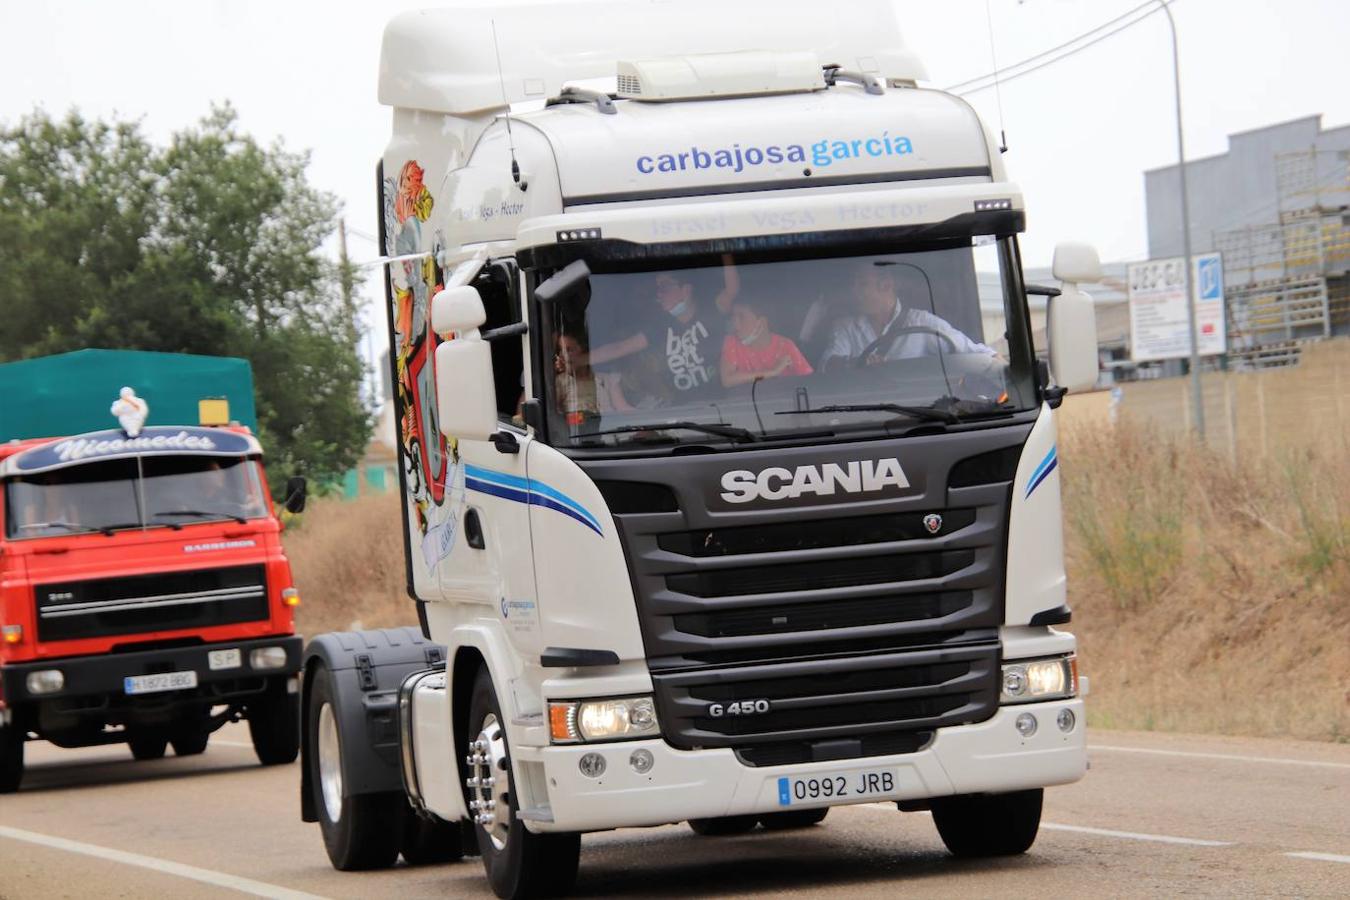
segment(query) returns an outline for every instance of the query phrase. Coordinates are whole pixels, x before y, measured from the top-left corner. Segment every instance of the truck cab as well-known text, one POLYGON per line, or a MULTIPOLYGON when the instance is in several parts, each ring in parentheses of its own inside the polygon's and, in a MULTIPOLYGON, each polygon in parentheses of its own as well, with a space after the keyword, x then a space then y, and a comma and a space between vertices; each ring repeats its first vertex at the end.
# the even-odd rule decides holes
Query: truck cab
POLYGON ((132 426, 133 434, 118 428, 51 439, 16 440, 0 446, 0 790, 19 788, 26 740, 46 740, 63 748, 126 742, 137 759, 159 758, 170 744, 179 756, 203 752, 213 731, 232 720, 248 719, 258 757, 265 765, 293 761, 298 749, 298 670, 302 639, 294 634, 294 606, 300 601, 280 539, 281 527, 268 494, 259 442, 245 427, 132 426))
POLYGON ((339 869, 388 864, 401 849, 396 830, 369 825, 376 798, 398 796, 448 844, 459 826, 472 838, 498 896, 525 896, 570 885, 582 832, 687 821, 702 836, 812 825, 834 805, 883 801, 930 810, 949 849, 964 856, 1022 853, 1035 839, 1044 787, 1076 781, 1086 770, 1082 693, 1065 589, 1055 412, 1066 390, 1091 386, 1097 369, 1091 300, 1077 286, 1100 276, 1091 248, 1066 243, 1057 254, 1048 361, 1036 358, 1018 247, 1026 210, 990 133, 965 100, 928 88, 887 3, 857 2, 820 21, 752 2, 755 31, 697 29, 714 5, 603 4, 409 13, 386 29, 380 99, 394 108, 394 135, 380 167, 391 348, 403 445, 405 565, 422 632, 321 636, 306 653, 303 805, 339 869), (1000 325, 986 330, 976 274, 996 274, 1000 325), (359 716, 351 699, 355 653, 373 665, 359 716), (369 723, 373 703, 388 711, 383 735, 369 723))

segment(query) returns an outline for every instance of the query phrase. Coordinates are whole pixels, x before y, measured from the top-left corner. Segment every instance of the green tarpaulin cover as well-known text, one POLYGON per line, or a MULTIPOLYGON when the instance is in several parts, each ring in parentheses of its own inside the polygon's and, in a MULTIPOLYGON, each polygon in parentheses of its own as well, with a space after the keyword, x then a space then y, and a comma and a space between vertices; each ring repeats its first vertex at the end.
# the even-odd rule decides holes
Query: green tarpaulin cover
POLYGON ((42 437, 56 437, 119 427, 109 410, 123 386, 130 386, 150 407, 148 425, 198 425, 200 399, 224 397, 229 401, 229 418, 257 431, 252 372, 245 359, 155 352, 90 349, 0 365, 0 441, 42 437))

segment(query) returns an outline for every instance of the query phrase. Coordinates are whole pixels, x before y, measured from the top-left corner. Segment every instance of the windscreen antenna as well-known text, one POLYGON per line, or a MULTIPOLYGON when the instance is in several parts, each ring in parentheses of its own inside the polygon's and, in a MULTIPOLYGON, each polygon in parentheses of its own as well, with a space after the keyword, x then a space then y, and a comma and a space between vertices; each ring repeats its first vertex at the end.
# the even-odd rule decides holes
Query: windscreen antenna
POLYGON ((1008 146, 1001 93, 1000 77, 996 54, 994 29, 992 19, 991 0, 985 0, 987 24, 988 28, 990 48, 1000 125, 1000 153, 1007 153, 1008 146))
POLYGON ((511 158, 511 172, 513 180, 524 192, 527 188, 527 184, 522 182, 520 168, 516 158, 511 125, 510 104, 505 87, 503 70, 501 62, 495 19, 490 19, 500 86, 505 112, 505 120, 508 137, 508 145, 511 158))

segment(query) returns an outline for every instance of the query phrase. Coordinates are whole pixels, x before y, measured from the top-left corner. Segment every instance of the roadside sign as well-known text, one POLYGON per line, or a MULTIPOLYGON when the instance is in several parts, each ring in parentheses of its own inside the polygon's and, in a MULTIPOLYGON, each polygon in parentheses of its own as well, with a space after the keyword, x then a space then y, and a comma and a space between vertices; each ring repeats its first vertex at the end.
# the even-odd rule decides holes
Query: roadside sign
MULTIPOLYGON (((1128 271, 1128 288, 1131 340, 1131 358, 1136 362, 1183 358, 1190 355, 1190 337, 1186 305, 1183 257, 1130 264, 1128 271)), ((1222 257, 1217 252, 1194 257, 1192 274, 1196 296, 1197 351, 1202 357, 1226 353, 1226 330, 1222 257)))

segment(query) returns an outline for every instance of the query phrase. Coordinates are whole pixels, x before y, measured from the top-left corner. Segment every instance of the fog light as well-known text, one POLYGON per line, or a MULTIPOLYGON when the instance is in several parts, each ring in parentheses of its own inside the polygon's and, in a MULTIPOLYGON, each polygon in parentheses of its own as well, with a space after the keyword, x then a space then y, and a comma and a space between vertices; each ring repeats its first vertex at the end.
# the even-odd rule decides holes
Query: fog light
POLYGON ((253 669, 258 670, 280 669, 286 665, 287 655, 284 647, 271 646, 253 649, 250 654, 250 664, 253 669))
POLYGON ((64 687, 64 674, 59 670, 40 670, 29 673, 26 678, 26 686, 29 694, 47 694, 59 691, 64 687))
POLYGON ((1015 721, 1016 730, 1025 738, 1029 738, 1037 732, 1038 724, 1034 715, 1030 713, 1021 713, 1015 721))
POLYGON ((638 749, 631 754, 629 762, 631 767, 636 773, 640 775, 648 773, 654 767, 654 757, 652 753, 645 749, 638 749))
POLYGON ((584 776, 591 778, 598 778, 603 774, 606 768, 606 763, 604 757, 598 753, 586 753, 580 758, 579 765, 579 769, 584 776))
POLYGON ((1076 717, 1071 709, 1065 708, 1060 711, 1057 717, 1057 724, 1060 730, 1065 733, 1069 733, 1074 729, 1076 722, 1076 717))

